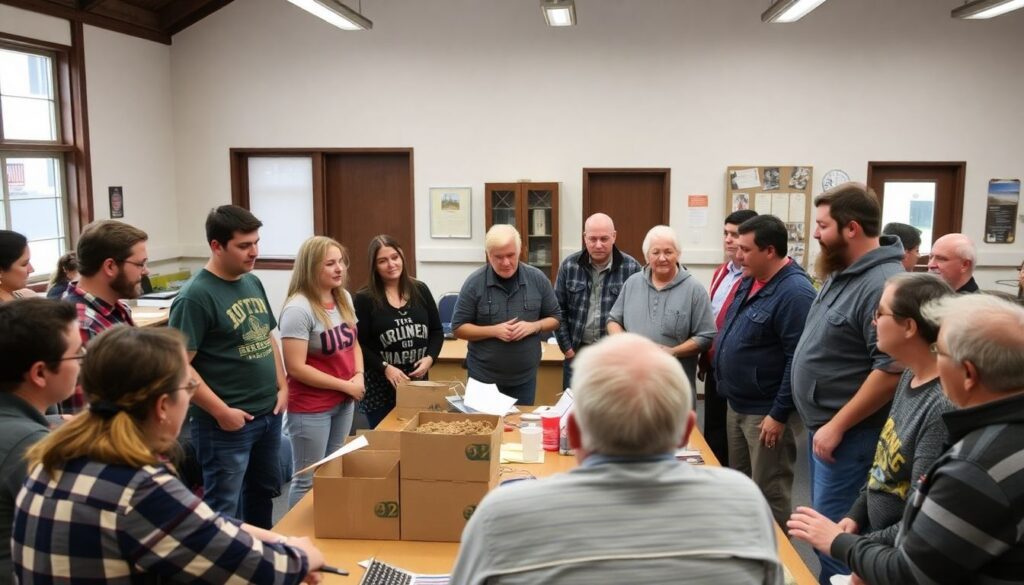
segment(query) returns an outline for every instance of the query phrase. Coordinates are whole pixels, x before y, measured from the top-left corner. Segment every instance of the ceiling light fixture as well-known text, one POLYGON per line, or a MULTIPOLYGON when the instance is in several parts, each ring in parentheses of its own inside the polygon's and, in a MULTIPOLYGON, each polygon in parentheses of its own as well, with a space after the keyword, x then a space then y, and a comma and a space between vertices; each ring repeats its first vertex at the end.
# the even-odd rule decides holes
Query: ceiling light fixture
POLYGON ((826 0, 776 0, 761 16, 761 20, 766 23, 792 23, 800 19, 823 3, 826 0))
POLYGON ((574 26, 576 23, 576 16, 574 0, 541 0, 540 3, 547 25, 554 27, 561 27, 574 26))
POLYGON ((354 10, 336 0, 287 0, 291 3, 335 26, 344 30, 367 30, 372 29, 373 23, 362 15, 360 11, 354 10))
POLYGON ((1024 0, 975 0, 966 3, 962 6, 951 11, 951 17, 962 19, 987 19, 996 17, 1001 15, 1024 7, 1024 0))

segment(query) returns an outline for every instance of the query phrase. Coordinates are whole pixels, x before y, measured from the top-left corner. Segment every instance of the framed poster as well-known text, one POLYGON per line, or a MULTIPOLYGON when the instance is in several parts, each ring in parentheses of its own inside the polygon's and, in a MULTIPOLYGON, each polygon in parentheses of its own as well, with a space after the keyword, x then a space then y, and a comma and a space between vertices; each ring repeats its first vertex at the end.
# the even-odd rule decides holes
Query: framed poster
POLYGON ((470 187, 433 187, 429 189, 430 209, 430 234, 432 238, 471 238, 471 201, 472 193, 470 187))
POLYGON ((109 186, 108 189, 110 218, 119 219, 124 217, 123 196, 123 190, 122 186, 109 186))
POLYGON ((1004 243, 1009 244, 1015 242, 1015 233, 1020 193, 1020 180, 992 179, 989 184, 985 230, 985 243, 1004 243))

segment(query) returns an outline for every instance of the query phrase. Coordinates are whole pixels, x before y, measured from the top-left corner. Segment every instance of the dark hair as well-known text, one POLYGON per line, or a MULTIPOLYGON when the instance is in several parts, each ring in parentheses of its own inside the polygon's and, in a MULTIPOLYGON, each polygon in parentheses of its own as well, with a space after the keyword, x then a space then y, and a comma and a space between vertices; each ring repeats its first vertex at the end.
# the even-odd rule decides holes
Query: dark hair
POLYGON ((140 242, 148 241, 148 235, 142 230, 126 223, 115 220, 106 219, 91 223, 83 230, 77 245, 78 267, 80 274, 87 277, 92 276, 98 273, 107 259, 111 259, 120 266, 132 254, 131 248, 140 242))
POLYGON ((386 307, 388 302, 386 296, 384 284, 376 268, 376 257, 382 247, 392 247, 402 259, 403 267, 398 283, 398 288, 400 297, 407 300, 409 304, 416 304, 420 301, 415 279, 409 276, 406 256, 401 246, 395 238, 385 233, 372 238, 368 248, 369 280, 365 289, 371 298, 378 307, 386 307))
POLYGON ((731 213, 726 217, 724 222, 725 224, 740 225, 746 221, 758 215, 756 211, 749 209, 744 209, 742 210, 738 210, 731 213))
POLYGON ((223 205, 211 210, 207 217, 205 225, 207 243, 217 241, 222 247, 226 247, 229 241, 235 236, 236 232, 247 234, 257 230, 264 224, 248 210, 235 205, 223 205))
POLYGON ((882 232, 883 235, 895 235, 901 242, 905 251, 909 251, 919 247, 921 243, 921 231, 917 228, 908 224, 896 222, 890 222, 883 227, 882 232))
POLYGON ((59 258, 56 268, 51 277, 49 285, 50 288, 68 284, 70 280, 69 273, 74 271, 78 271, 78 267, 77 256, 75 252, 68 252, 59 258))
POLYGON ((878 198, 872 189, 863 184, 852 182, 848 182, 837 186, 817 196, 814 200, 815 207, 830 205, 829 214, 837 222, 839 229, 843 228, 851 222, 856 221, 860 226, 865 235, 872 238, 879 236, 881 217, 881 208, 878 198))
POLYGON ((20 233, 8 230, 0 230, 0 269, 5 271, 10 269, 14 262, 18 260, 23 255, 28 243, 27 238, 20 233))
POLYGON ((769 246, 773 247, 777 256, 784 259, 788 253, 788 233, 786 225, 778 218, 772 215, 758 215, 743 222, 738 229, 738 234, 754 233, 754 241, 759 250, 763 250, 769 246))
POLYGON ((0 304, 0 354, 3 358, 0 362, 0 392, 11 392, 23 382, 24 376, 36 362, 44 362, 54 371, 68 348, 64 335, 68 326, 77 321, 77 311, 74 304, 41 298, 26 298, 0 304))
POLYGON ((921 307, 930 301, 946 296, 956 294, 950 285, 933 273, 902 273, 889 278, 885 284, 893 286, 893 299, 890 308, 894 317, 914 320, 917 325, 921 338, 928 343, 934 343, 938 338, 939 325, 928 320, 922 316, 921 307))

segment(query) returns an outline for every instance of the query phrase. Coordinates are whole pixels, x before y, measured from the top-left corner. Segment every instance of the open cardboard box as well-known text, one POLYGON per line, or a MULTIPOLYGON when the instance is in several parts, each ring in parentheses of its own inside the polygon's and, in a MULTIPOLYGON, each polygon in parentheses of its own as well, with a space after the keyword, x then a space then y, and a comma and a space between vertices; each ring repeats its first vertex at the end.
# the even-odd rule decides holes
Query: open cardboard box
POLYGON ((401 479, 402 501, 401 528, 402 540, 432 541, 441 542, 458 542, 469 519, 481 500, 497 483, 496 478, 488 482, 465 482, 405 479, 401 479))
POLYGON ((314 528, 316 538, 326 538, 398 540, 401 535, 399 484, 399 452, 394 450, 371 450, 364 448, 330 461, 316 469, 313 479, 314 501, 314 528))
POLYGON ((401 433, 401 453, 402 463, 400 473, 402 479, 475 482, 490 483, 497 477, 503 429, 502 417, 494 415, 432 412, 419 412, 412 417, 401 433), (492 432, 484 435, 451 435, 419 433, 414 430, 424 423, 438 421, 451 422, 466 420, 485 421, 492 426, 492 432))
POLYGON ((360 436, 366 437, 368 445, 360 450, 365 451, 400 451, 400 431, 368 430, 359 430, 355 436, 346 437, 345 442, 347 444, 360 436))
POLYGON ((418 412, 423 411, 446 412, 451 409, 447 396, 456 394, 455 387, 460 382, 420 381, 408 381, 398 385, 396 392, 396 405, 395 409, 400 419, 408 419, 412 417, 418 412))

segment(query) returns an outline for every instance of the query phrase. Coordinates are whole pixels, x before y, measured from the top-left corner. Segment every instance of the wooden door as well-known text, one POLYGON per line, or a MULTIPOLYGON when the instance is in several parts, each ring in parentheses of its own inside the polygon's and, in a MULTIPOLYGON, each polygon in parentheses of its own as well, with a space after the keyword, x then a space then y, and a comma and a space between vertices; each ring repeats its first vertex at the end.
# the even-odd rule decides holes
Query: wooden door
POLYGON ((355 292, 367 284, 369 276, 368 244, 372 238, 383 233, 393 235, 403 247, 409 273, 415 275, 415 246, 412 149, 388 149, 379 151, 345 152, 330 152, 325 154, 326 224, 325 234, 338 240, 349 249, 350 262, 348 290, 355 292))
POLYGON ((922 231, 922 238, 918 267, 926 266, 932 241, 945 234, 960 232, 962 215, 965 171, 965 162, 868 162, 868 184, 876 192, 882 205, 883 214, 882 225, 894 221, 910 224, 922 231))
POLYGON ((642 253, 642 242, 648 230, 656 225, 669 223, 670 186, 670 169, 614 169, 584 168, 583 173, 583 220, 595 213, 602 212, 610 216, 615 223, 618 247, 635 258, 642 264, 646 263, 642 253))

